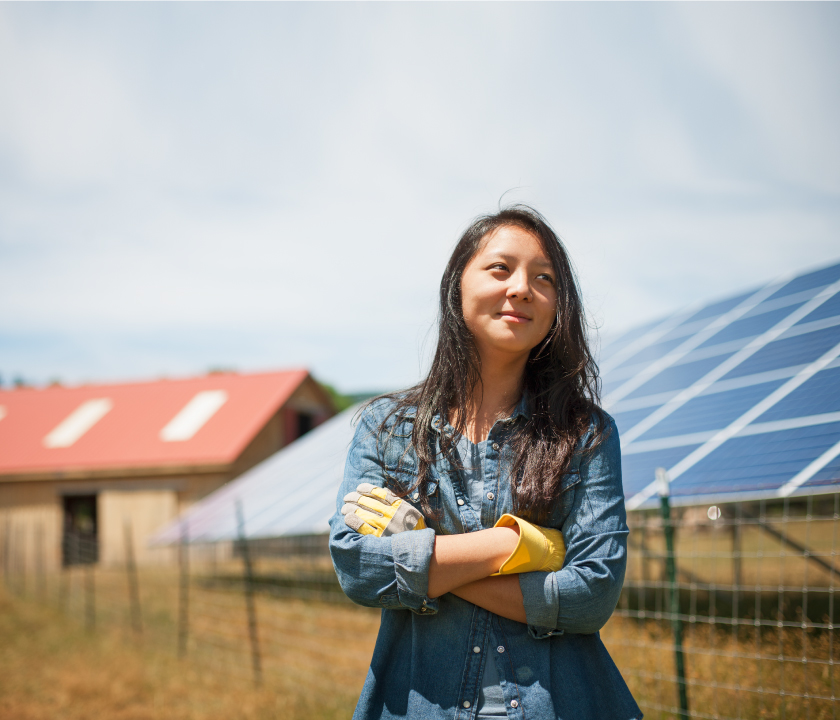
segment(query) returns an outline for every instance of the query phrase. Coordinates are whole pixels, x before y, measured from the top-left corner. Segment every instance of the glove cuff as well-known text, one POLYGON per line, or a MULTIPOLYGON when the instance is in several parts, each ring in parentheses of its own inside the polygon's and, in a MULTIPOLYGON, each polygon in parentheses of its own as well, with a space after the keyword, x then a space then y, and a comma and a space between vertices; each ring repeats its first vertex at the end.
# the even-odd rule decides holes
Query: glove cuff
POLYGON ((565 546, 561 531, 550 528, 542 528, 510 514, 503 514, 493 527, 510 527, 516 524, 519 528, 519 539, 516 547, 494 575, 515 574, 515 573, 558 569, 562 565, 565 555, 565 546))

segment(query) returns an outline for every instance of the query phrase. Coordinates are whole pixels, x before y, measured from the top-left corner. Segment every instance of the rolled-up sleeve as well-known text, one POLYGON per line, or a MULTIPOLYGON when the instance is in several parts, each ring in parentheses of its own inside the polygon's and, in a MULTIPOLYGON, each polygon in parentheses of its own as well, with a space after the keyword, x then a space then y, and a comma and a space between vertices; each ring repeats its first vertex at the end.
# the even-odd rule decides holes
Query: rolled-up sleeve
POLYGON ((610 417, 606 430, 609 434, 593 453, 581 461, 580 471, 581 479, 574 487, 574 500, 562 527, 567 550, 564 566, 560 571, 524 573, 519 576, 529 630, 532 636, 539 639, 566 632, 577 633, 595 633, 606 623, 617 605, 625 574, 628 531, 621 478, 620 445, 617 428, 610 417))
POLYGON ((384 487, 384 466, 378 452, 377 441, 379 426, 376 410, 379 405, 375 404, 366 408, 359 420, 346 462, 344 477, 337 496, 336 511, 330 521, 330 552, 341 587, 350 599, 361 605, 391 609, 408 609, 421 614, 435 614, 439 601, 428 597, 428 574, 435 541, 434 531, 429 528, 401 533, 387 537, 378 537, 360 534, 347 526, 340 511, 344 496, 363 482, 384 487))

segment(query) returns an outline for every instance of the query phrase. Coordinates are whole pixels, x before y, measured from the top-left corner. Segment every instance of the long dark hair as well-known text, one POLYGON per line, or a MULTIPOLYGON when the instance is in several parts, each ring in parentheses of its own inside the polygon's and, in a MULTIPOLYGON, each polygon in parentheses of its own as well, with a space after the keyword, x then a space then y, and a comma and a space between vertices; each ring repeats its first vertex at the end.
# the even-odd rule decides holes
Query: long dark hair
MULTIPOLYGON (((461 279, 465 268, 487 235, 504 226, 516 226, 536 235, 552 264, 557 284, 556 318, 546 338, 531 351, 524 375, 523 390, 530 405, 530 418, 516 423, 508 442, 514 458, 510 473, 515 513, 538 523, 545 523, 561 491, 561 479, 568 470, 575 448, 594 420, 594 428, 584 452, 600 444, 606 427, 606 418, 598 405, 600 386, 597 366, 588 345, 585 319, 576 277, 562 242, 544 218, 530 206, 518 204, 502 208, 498 213, 477 217, 462 234, 447 265, 440 285, 439 330, 436 352, 428 375, 421 383, 405 391, 384 396, 394 402, 379 431, 380 442, 390 441, 394 417, 415 416, 410 442, 417 458, 417 481, 410 487, 393 488, 401 496, 419 488, 424 514, 432 512, 428 499, 429 470, 437 458, 433 417, 439 415, 443 424, 452 421, 458 434, 466 434, 466 412, 452 412, 453 408, 466 408, 474 391, 481 383, 480 358, 471 332, 467 329, 462 310, 461 279)), ((455 463, 454 439, 440 432, 440 450, 455 463)))

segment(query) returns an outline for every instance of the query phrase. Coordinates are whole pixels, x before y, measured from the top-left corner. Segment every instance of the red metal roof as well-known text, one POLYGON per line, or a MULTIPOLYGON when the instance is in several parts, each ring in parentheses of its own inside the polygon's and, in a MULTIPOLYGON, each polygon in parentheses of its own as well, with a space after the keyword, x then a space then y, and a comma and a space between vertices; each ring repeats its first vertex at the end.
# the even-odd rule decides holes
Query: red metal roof
POLYGON ((53 386, 41 389, 20 389, 0 391, 0 475, 92 470, 228 464, 236 460, 248 444, 308 376, 305 368, 287 371, 255 374, 213 374, 196 378, 74 387, 53 386), (189 439, 167 442, 161 438, 161 431, 201 391, 223 391, 214 396, 226 399, 189 439), (45 438, 85 402, 103 399, 108 401, 99 405, 111 408, 68 447, 50 447, 45 438))

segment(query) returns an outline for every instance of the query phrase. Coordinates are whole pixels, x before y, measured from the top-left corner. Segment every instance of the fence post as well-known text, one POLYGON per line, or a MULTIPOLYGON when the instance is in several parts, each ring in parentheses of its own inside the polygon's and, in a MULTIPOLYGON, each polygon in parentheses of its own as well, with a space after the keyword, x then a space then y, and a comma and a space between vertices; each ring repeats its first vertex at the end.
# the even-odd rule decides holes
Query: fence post
POLYGON ((663 468, 656 468, 656 479, 659 485, 660 507, 666 546, 666 573, 669 585, 671 622, 674 639, 675 658, 680 710, 679 717, 689 718, 687 689, 683 648, 682 623, 680 616, 679 596, 674 549, 674 533, 669 500, 670 490, 670 481, 667 471, 663 468))
POLYGON ((237 499, 236 508, 239 540, 242 548, 246 606, 252 657, 252 663, 255 685, 259 686, 262 682, 261 658, 258 640, 256 611, 254 597, 253 571, 248 542, 246 538, 244 516, 241 500, 237 499))
POLYGON ((179 573, 180 577, 179 592, 178 655, 181 659, 186 656, 188 637, 189 580, 188 531, 187 524, 182 521, 181 526, 179 549, 179 573))
POLYGON ((44 527, 43 522, 39 522, 35 527, 36 537, 36 583, 37 593, 39 600, 44 601, 46 597, 46 577, 44 539, 44 527))
POLYGON ((641 582, 639 583, 638 594, 639 609, 641 618, 647 617, 647 599, 648 567, 649 551, 647 545, 647 534, 648 518, 647 513, 639 513, 642 519, 639 535, 639 542, 641 566, 641 582))
MULTIPOLYGON (((742 562, 742 504, 738 503, 731 519, 733 566, 733 618, 739 617, 739 594, 743 583, 742 562)), ((733 634, 737 637, 738 624, 733 622, 733 634)))
POLYGON ((27 583, 26 572, 26 535, 24 526, 19 525, 15 529, 15 543, 14 545, 15 555, 14 559, 17 590, 18 596, 25 596, 27 583))
POLYGON ((72 532, 64 533, 62 544, 62 548, 67 550, 63 552, 62 561, 62 570, 63 576, 60 588, 60 608, 62 612, 66 613, 71 610, 71 602, 72 584, 73 578, 72 569, 75 563, 78 563, 79 551, 79 541, 76 533, 72 532))
POLYGON ((69 592, 69 566, 64 565, 65 557, 62 556, 59 568, 58 587, 58 607, 60 612, 66 613, 67 609, 67 604, 69 592))
POLYGON ((94 631, 95 627, 95 589, 94 566, 94 549, 92 540, 84 539, 79 539, 83 543, 82 557, 82 561, 85 565, 85 622, 86 630, 90 632, 94 631))
POLYGON ((3 553, 3 565, 4 581, 8 589, 10 589, 10 574, 11 556, 10 552, 11 546, 11 522, 10 513, 8 510, 5 515, 5 519, 3 553))
POLYGON ((22 598, 26 595, 28 586, 27 575, 28 571, 27 562, 27 536, 25 524, 20 524, 17 530, 18 541, 16 545, 18 555, 17 560, 19 568, 19 593, 22 598))
POLYGON ((133 536, 131 523, 129 518, 124 518, 124 529, 126 561, 131 621, 134 632, 138 635, 142 635, 143 630, 142 625, 142 617, 139 590, 139 585, 136 562, 133 544, 133 536))

